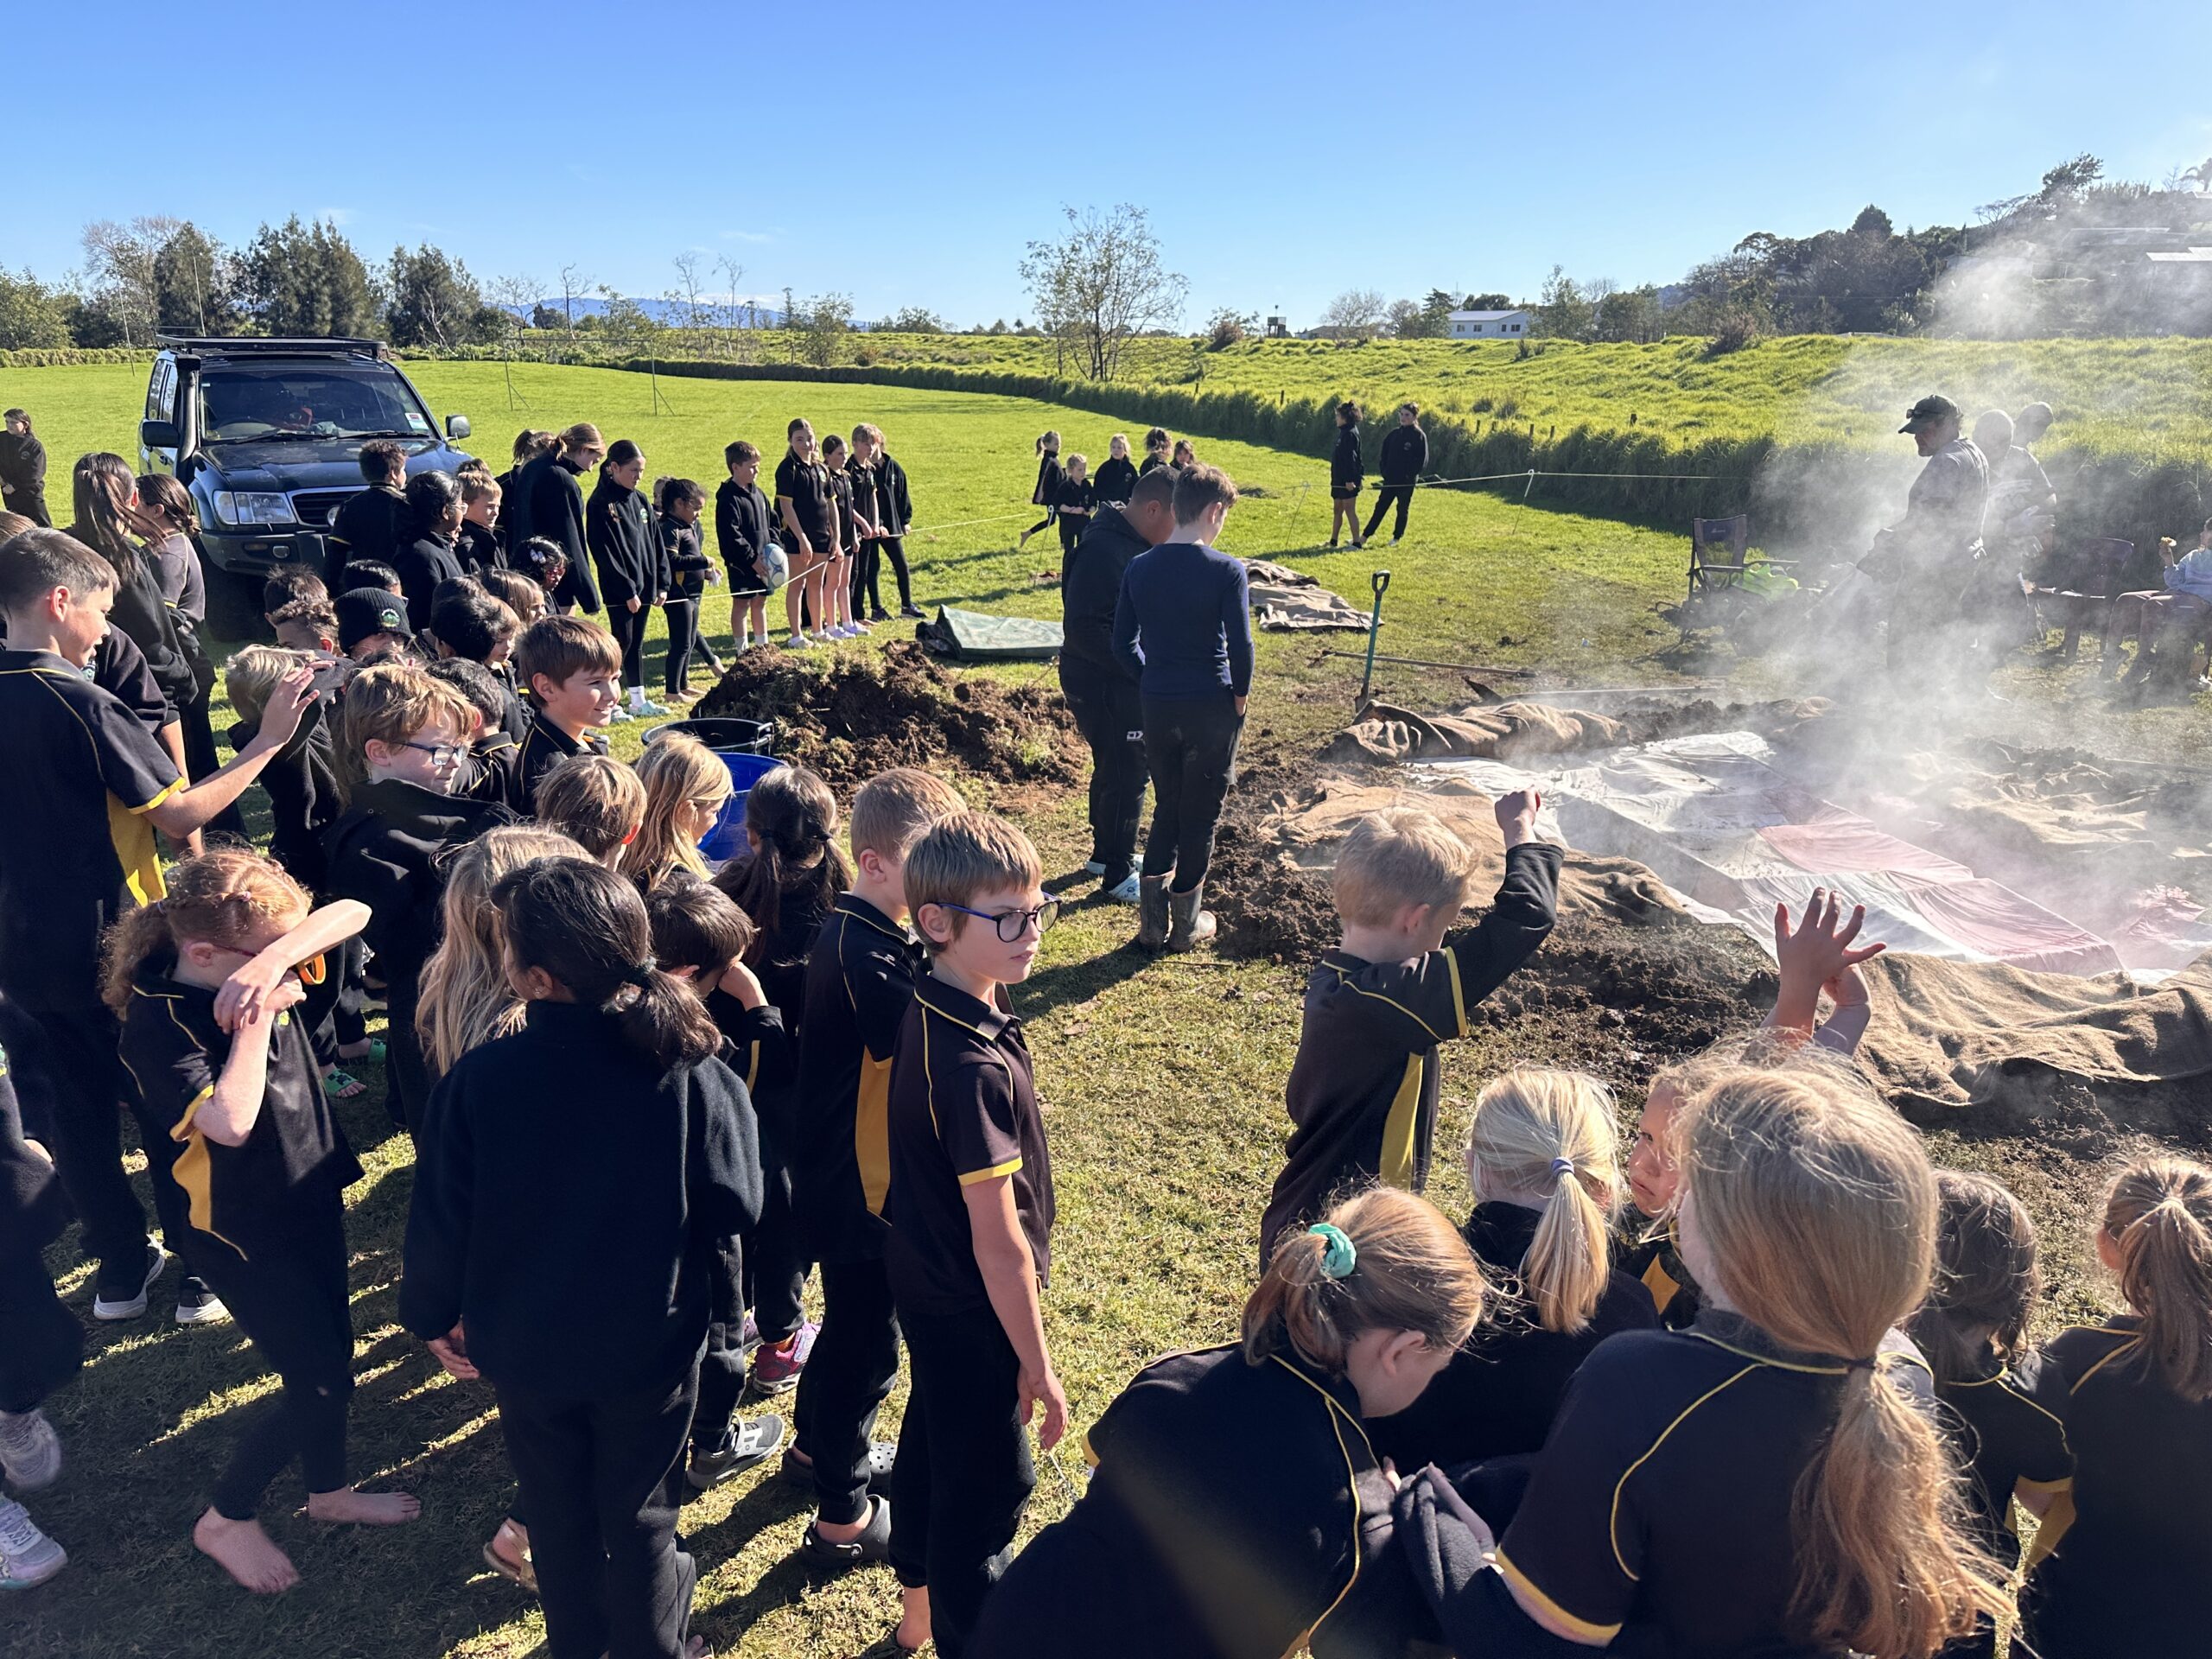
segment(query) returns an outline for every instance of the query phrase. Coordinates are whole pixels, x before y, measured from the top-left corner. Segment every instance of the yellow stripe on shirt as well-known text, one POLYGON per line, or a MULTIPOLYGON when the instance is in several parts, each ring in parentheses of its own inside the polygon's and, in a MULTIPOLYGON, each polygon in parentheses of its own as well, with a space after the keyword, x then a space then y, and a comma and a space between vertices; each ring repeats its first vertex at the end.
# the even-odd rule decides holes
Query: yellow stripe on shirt
POLYGON ((1405 1071, 1387 1116, 1382 1141, 1377 1178, 1382 1185, 1410 1191, 1415 1171, 1422 1075, 1422 1056, 1416 1054, 1408 1057, 1405 1071))

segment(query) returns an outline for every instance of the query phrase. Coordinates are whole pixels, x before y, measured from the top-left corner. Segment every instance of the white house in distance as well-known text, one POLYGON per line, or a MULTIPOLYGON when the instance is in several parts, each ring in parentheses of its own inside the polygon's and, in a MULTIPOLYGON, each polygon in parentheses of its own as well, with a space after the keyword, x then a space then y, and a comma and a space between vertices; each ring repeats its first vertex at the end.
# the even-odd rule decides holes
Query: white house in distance
POLYGON ((1452 310, 1448 318, 1451 339, 1513 339, 1525 337, 1529 332, 1533 318, 1529 311, 1518 309, 1497 310, 1452 310))

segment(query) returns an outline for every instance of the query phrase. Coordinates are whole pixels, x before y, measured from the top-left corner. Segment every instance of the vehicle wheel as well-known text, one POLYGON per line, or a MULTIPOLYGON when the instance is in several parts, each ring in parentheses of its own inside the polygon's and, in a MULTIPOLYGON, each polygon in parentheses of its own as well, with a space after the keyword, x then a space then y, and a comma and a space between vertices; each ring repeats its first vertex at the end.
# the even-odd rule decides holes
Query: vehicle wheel
POLYGON ((210 565, 205 571, 207 608, 206 630, 210 644, 229 646, 271 639, 261 607, 262 578, 221 570, 210 565))

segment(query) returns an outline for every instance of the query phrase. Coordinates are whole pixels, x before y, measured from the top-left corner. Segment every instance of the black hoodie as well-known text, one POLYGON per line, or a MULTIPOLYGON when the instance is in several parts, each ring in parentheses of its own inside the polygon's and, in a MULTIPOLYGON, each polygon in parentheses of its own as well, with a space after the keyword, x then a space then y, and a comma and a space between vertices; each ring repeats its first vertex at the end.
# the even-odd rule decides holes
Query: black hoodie
POLYGON ((1362 484, 1363 478, 1363 460, 1361 448, 1361 433, 1357 423, 1338 427, 1331 461, 1331 484, 1332 488, 1353 488, 1362 484))
POLYGON ((644 606, 668 591, 669 581, 666 556, 652 523, 652 512, 642 492, 621 486, 603 469, 586 507, 586 535, 602 596, 609 607, 624 607, 634 597, 644 606))
POLYGON ((1094 478, 1098 501, 1106 504, 1122 506, 1128 502, 1139 477, 1136 465, 1126 457, 1116 458, 1110 456, 1099 467, 1094 478))
POLYGON ((1112 629, 1124 573, 1131 560, 1149 548, 1121 507, 1108 506, 1098 509, 1073 555, 1063 563, 1064 652, 1115 677, 1127 677, 1126 669, 1112 648, 1112 629))
MULTIPOLYGON (((333 705, 331 693, 317 698, 304 709, 294 737, 266 763, 258 779, 270 798, 271 825, 270 852, 297 881, 312 892, 321 891, 328 873, 323 838, 345 809, 334 762, 334 747, 326 713, 333 705)), ((229 737, 232 748, 242 754, 258 731, 257 721, 241 721, 230 728, 229 737)))
POLYGON ((583 469, 565 461, 556 451, 536 457, 525 466, 517 480, 518 514, 508 533, 507 546, 512 552, 531 536, 546 538, 563 550, 568 562, 567 574, 551 595, 556 602, 575 606, 596 614, 601 607, 588 556, 583 495, 576 479, 583 469))
POLYGON ((1428 446, 1425 433, 1418 425, 1400 423, 1387 434, 1381 446, 1378 468, 1383 486, 1402 486, 1414 484, 1428 463, 1428 446))
POLYGON ((355 899, 368 905, 372 914, 361 936, 379 958, 378 969, 397 1002, 402 993, 412 1003, 416 979, 439 941, 445 875, 442 855, 473 840, 485 830, 520 821, 504 804, 437 793, 399 779, 366 781, 352 790, 349 808, 326 835, 328 897, 355 899))

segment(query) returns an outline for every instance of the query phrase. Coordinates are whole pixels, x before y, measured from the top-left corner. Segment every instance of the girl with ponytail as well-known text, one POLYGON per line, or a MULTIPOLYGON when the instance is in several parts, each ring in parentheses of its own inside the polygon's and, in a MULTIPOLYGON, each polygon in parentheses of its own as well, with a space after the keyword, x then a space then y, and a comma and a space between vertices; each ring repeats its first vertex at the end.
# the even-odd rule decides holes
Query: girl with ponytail
POLYGON ((2114 1276, 2129 1312, 2097 1327, 2064 1330, 2041 1351, 2040 1398, 2063 1419, 2075 1465, 2069 1491, 2029 1505, 2047 1510, 2031 1553, 2037 1560, 2024 1596, 2024 1637, 2044 1659, 2197 1651, 2212 1611, 2205 1540, 2212 1527, 2212 1167, 2164 1155, 2133 1162, 2114 1179, 2094 1243, 2100 1261, 2114 1276))
POLYGON ((1657 1323, 1651 1294, 1642 1283, 1611 1266, 1612 1219, 1622 1193, 1612 1095, 1600 1081, 1584 1073, 1525 1067, 1505 1074, 1479 1091, 1465 1151, 1470 1183, 1478 1200, 1462 1233, 1488 1275, 1503 1290, 1507 1306, 1412 1408, 1369 1426, 1376 1450, 1401 1469, 1452 1465, 1540 1450, 1577 1369, 1602 1340, 1619 1331, 1649 1329, 1657 1323))
POLYGON ((1243 1314, 1243 1341, 1169 1357, 1141 1371, 1084 1438, 1095 1473, 1070 1516, 1039 1534, 991 1592, 968 1659, 1144 1654, 1149 1659, 1268 1659, 1306 1645, 1320 1656, 1395 1650, 1374 1632, 1377 1588, 1389 1578, 1392 1480, 1367 1438, 1372 1423, 1414 1402, 1477 1328, 1487 1289, 1481 1268, 1447 1220, 1424 1200, 1398 1189, 1371 1188, 1328 1211, 1326 1221, 1284 1236, 1243 1314))
MULTIPOLYGON (((1859 1652, 1876 1659, 1926 1659, 2009 1611, 2003 1569, 1973 1541, 1959 1477, 1932 1418, 1926 1372, 1896 1326, 1923 1302, 1931 1281, 1937 1226, 1936 1182, 1916 1132, 1846 1076, 1745 1071, 1723 1076, 1684 1104, 1680 1237, 1707 1300, 1690 1330, 1628 1332, 1602 1344, 1582 1366, 1489 1573, 1428 1574, 1447 1640, 1460 1653, 1539 1650, 1536 1628, 1562 1643, 1700 1654, 1859 1652)), ((1406 1511, 1438 1535, 1416 1540, 1415 1564, 1481 1557, 1488 1530, 1431 1471, 1406 1511)))
POLYGON ((632 1632, 626 1648, 672 1654, 686 1651, 690 1564, 677 1548, 671 1481, 689 1433, 718 1240, 749 1230, 759 1215, 761 1187, 753 1115, 742 1084, 718 1057, 722 1039, 700 1001, 653 961, 645 906, 628 880, 585 859, 554 856, 522 864, 492 886, 508 982, 526 1004, 523 1029, 464 1053, 436 1086, 419 1144, 399 1315, 454 1376, 491 1380, 517 1473, 554 1652, 600 1652, 610 1630, 632 1632), (629 1494, 636 1512, 610 1510, 607 1493, 629 1494))

